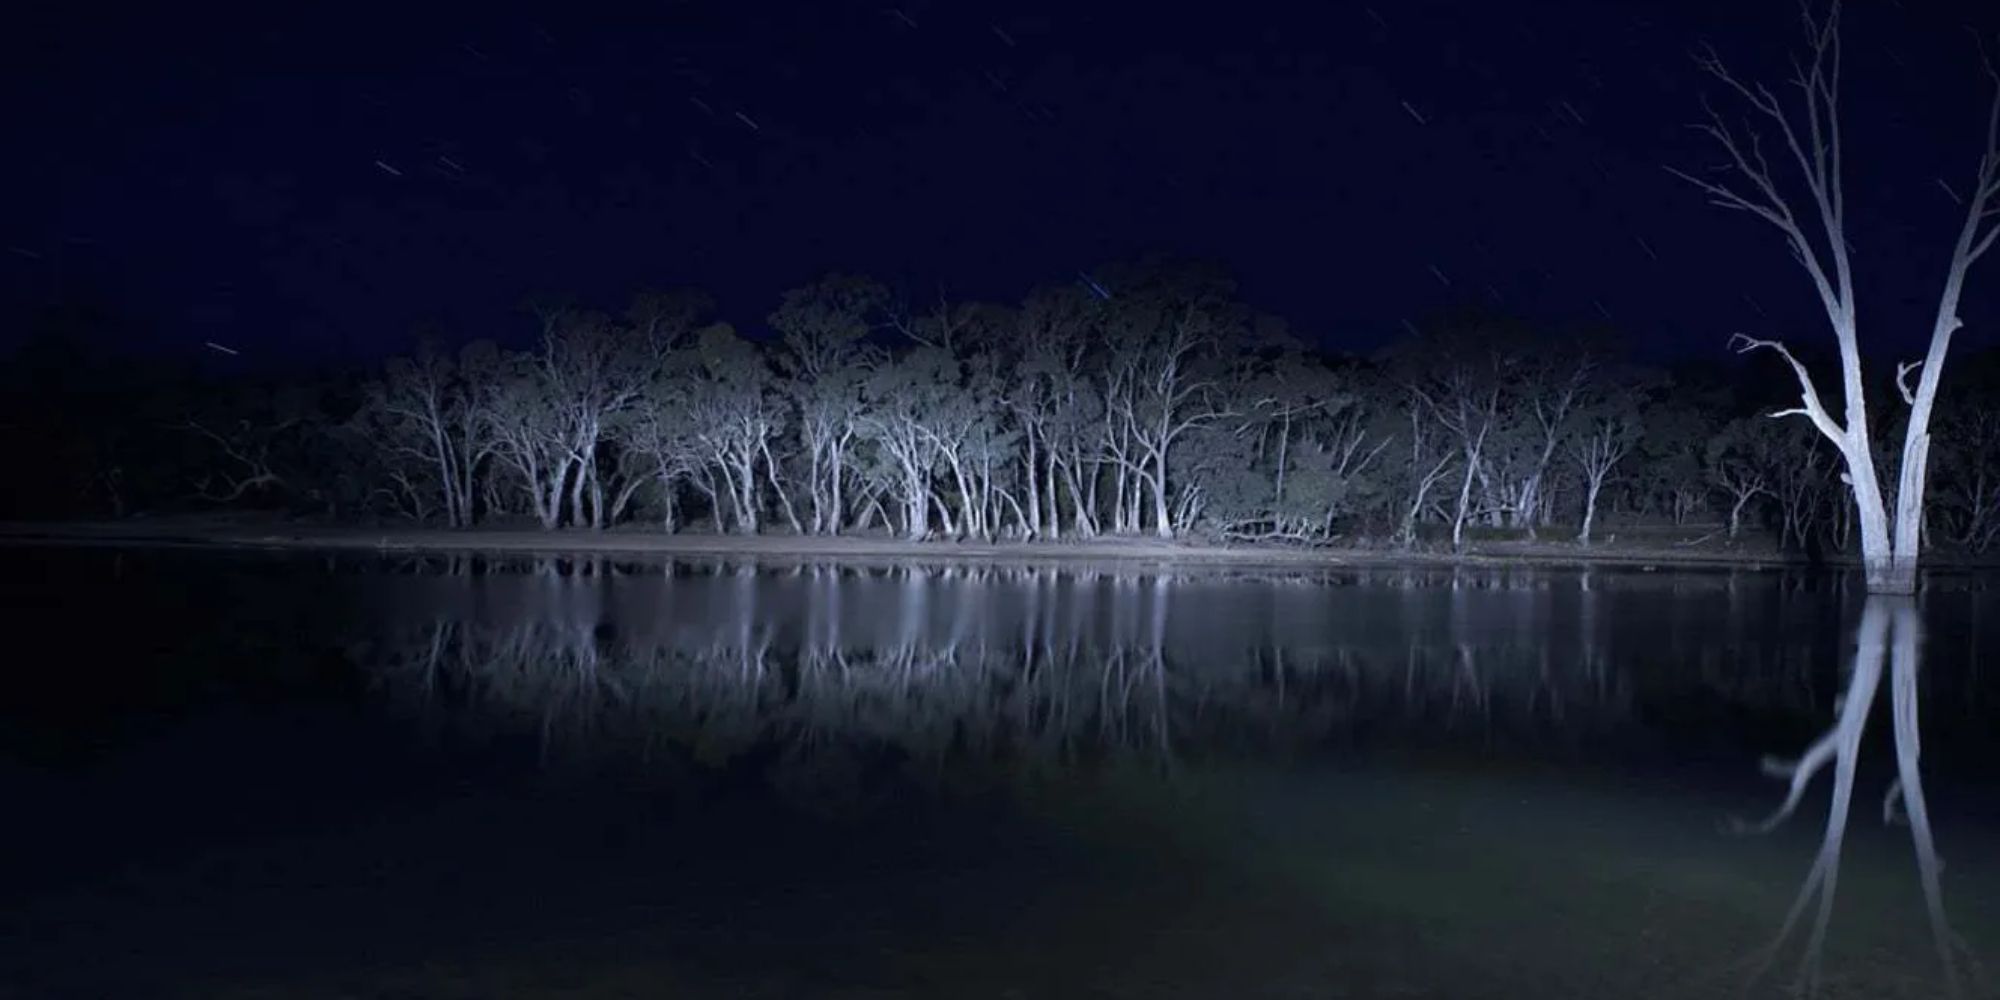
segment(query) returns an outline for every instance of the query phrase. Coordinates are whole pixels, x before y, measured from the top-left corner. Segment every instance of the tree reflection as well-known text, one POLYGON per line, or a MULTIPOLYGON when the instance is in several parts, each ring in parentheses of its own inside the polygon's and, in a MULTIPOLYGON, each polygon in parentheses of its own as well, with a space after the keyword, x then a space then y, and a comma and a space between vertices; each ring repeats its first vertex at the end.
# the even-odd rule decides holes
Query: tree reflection
MULTIPOLYGON (((1965 995, 1982 979, 1948 925, 1919 756, 1919 654, 1928 655, 1925 696, 1978 699, 1952 671, 1958 646, 1921 648, 1917 611, 1906 598, 1872 598, 1843 652, 1829 623, 1849 604, 1838 591, 1737 574, 1539 573, 1409 569, 1370 575, 962 562, 954 565, 748 564, 701 559, 550 573, 525 565, 445 583, 417 576, 377 600, 393 601, 392 635, 356 655, 389 690, 487 751, 489 738, 534 746, 548 763, 631 761, 703 796, 716 789, 841 814, 968 788, 981 798, 1001 783, 1075 777, 1094 795, 1099 774, 1194 777, 1165 800, 1287 757, 1387 748, 1393 769, 1416 756, 1471 815, 1485 807, 1491 768, 1460 765, 1494 756, 1680 759, 1676 740, 1806 718, 1830 721, 1794 760, 1766 766, 1787 783, 1772 810, 1738 828, 1766 832, 1794 819, 1822 771, 1832 780, 1831 804, 1802 884, 1786 887, 1782 918, 1745 906, 1776 937, 1752 958, 1765 978, 1819 992, 1838 890, 1850 911, 1872 888, 1849 825, 1856 810, 1909 824, 1927 916, 1870 907, 1867 927, 1931 936, 1900 953, 1943 982, 1923 995, 1965 995), (1878 705, 1892 712, 1897 775, 1885 799, 1861 751, 1878 705)), ((1687 968, 1737 950, 1744 936, 1723 922, 1744 899, 1690 895, 1687 923, 1662 924, 1688 936, 1687 968)), ((1702 892, 1743 860, 1731 844, 1696 845, 1714 871, 1648 864, 1659 893, 1702 892)), ((1506 814, 1567 824, 1577 798, 1564 789, 1506 814)), ((1957 633, 1950 582, 1926 593, 1926 618, 1938 635, 1957 633)), ((1320 768, 1300 768, 1314 780, 1250 792, 1279 799, 1323 794, 1320 768)), ((1934 707, 1930 720, 1934 756, 1957 735, 1934 707)), ((1656 844, 1613 842, 1613 849, 1651 853, 1656 844)), ((1425 832, 1435 816, 1400 819, 1425 832)), ((1548 891, 1591 893, 1592 881, 1548 891)))
POLYGON ((1870 594, 1859 622, 1847 687, 1838 704, 1835 722, 1795 760, 1765 759, 1765 772, 1788 781, 1788 792, 1778 808, 1760 821, 1734 823, 1738 832, 1765 833, 1776 828, 1795 813, 1814 777, 1831 763, 1833 770, 1832 796, 1820 848, 1774 939, 1759 952, 1755 978, 1762 979, 1804 928, 1805 940, 1799 956, 1793 986, 1803 996, 1822 994, 1825 945, 1839 881, 1841 857, 1850 818, 1862 740, 1888 662, 1897 773, 1881 804, 1884 822, 1906 822, 1911 833, 1929 930, 1936 951, 1945 996, 1964 997, 1968 968, 1980 979, 1970 950, 1950 926, 1943 903, 1938 856, 1919 767, 1918 680, 1921 628, 1914 597, 1870 594))
POLYGON ((651 579, 540 573, 490 579, 478 596, 367 651, 366 665, 414 700, 537 739, 545 755, 619 753, 676 742, 713 761, 774 749, 798 765, 864 750, 940 766, 952 760, 1051 768, 1125 760, 1166 771, 1186 755, 1281 750, 1391 729, 1486 744, 1500 736, 1525 741, 1612 729, 1629 718, 1633 692, 1608 666, 1585 615, 1576 644, 1553 649, 1535 635, 1498 627, 1546 595, 1488 581, 1458 580, 1446 607, 1424 602, 1390 607, 1405 623, 1362 617, 1327 626, 1324 587, 1234 587, 1222 576, 1069 567, 900 565, 889 567, 685 567, 651 579), (1211 626, 1214 615, 1241 617, 1240 628, 1211 626))

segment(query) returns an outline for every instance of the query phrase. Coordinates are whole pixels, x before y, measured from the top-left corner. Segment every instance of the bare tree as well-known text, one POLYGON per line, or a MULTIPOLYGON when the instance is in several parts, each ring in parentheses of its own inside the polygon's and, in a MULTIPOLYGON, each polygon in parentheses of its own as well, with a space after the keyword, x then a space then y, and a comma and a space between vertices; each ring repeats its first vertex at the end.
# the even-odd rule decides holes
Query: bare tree
MULTIPOLYGON (((1176 444, 1191 430, 1235 413, 1223 392, 1224 376, 1216 353, 1222 319, 1211 302, 1187 301, 1156 313, 1146 309, 1133 319, 1135 332, 1123 392, 1106 394, 1114 402, 1112 415, 1122 432, 1119 440, 1125 444, 1121 461, 1137 479, 1135 486, 1151 500, 1154 536, 1171 539, 1174 533, 1170 502, 1170 459, 1176 444)), ((1136 516, 1130 526, 1139 527, 1136 516)))
POLYGON ((1429 494, 1450 473, 1455 454, 1450 447, 1439 448, 1433 455, 1431 448, 1435 435, 1426 429, 1426 419, 1432 416, 1421 395, 1412 390, 1412 402, 1408 409, 1410 453, 1406 464, 1409 476, 1408 499, 1397 533, 1399 544, 1407 549, 1415 543, 1418 522, 1429 502, 1429 494))
POLYGON ((1967 273, 2000 233, 2000 77, 1989 61, 1985 70, 1997 87, 1988 115, 1985 140, 1945 278, 1925 359, 1898 365, 1896 383, 1910 410, 1901 450, 1892 521, 1870 440, 1843 180, 1843 141, 1838 104, 1841 68, 1840 1, 1832 0, 1820 16, 1805 8, 1806 58, 1795 63, 1798 106, 1789 106, 1764 85, 1739 78, 1711 51, 1698 56, 1699 67, 1747 104, 1752 123, 1735 127, 1710 104, 1707 122, 1695 127, 1714 141, 1728 157, 1724 180, 1708 180, 1668 168, 1706 193, 1715 205, 1752 214, 1777 228, 1811 280, 1837 341, 1841 366, 1844 413, 1838 420, 1829 412, 1810 373, 1783 342, 1735 334, 1730 343, 1739 354, 1768 349, 1784 359, 1799 380, 1801 404, 1772 416, 1805 416, 1841 453, 1857 510, 1868 589, 1881 593, 1914 593, 1920 545, 1931 413, 1952 334, 1959 328, 1958 304, 1967 273), (1757 123, 1776 132, 1805 189, 1805 198, 1787 192, 1765 151, 1757 123), (1913 370, 1922 373, 1913 389, 1906 378, 1913 370))
POLYGON ((1177 504, 1174 453, 1191 431, 1239 414, 1231 391, 1242 384, 1246 367, 1254 363, 1253 338, 1264 331, 1234 299, 1234 282, 1205 264, 1153 258, 1107 283, 1116 291, 1103 307, 1103 333, 1111 346, 1102 359, 1099 383, 1106 410, 1104 445, 1113 464, 1115 499, 1120 502, 1115 524, 1127 530, 1139 530, 1149 507, 1152 533, 1158 538, 1172 538, 1177 504))
MULTIPOLYGON (((362 413, 379 448, 417 463, 434 483, 449 527, 469 527, 473 521, 475 476, 492 447, 472 379, 490 370, 491 346, 482 344, 469 346, 458 359, 425 342, 411 359, 391 359, 382 380, 365 387, 366 401, 362 413)), ((398 468, 392 471, 407 493, 417 489, 398 468)))
POLYGON ((687 399, 686 412, 694 439, 700 443, 712 467, 720 474, 739 533, 754 534, 761 530, 761 486, 757 478, 760 467, 777 491, 781 506, 795 531, 800 526, 777 479, 769 445, 783 431, 783 414, 772 387, 773 379, 762 355, 729 327, 719 324, 702 330, 687 367, 681 372, 687 399))
POLYGON ((1579 407, 1587 404, 1598 362, 1585 350, 1546 353, 1521 366, 1519 394, 1530 419, 1526 440, 1530 444, 1519 474, 1511 485, 1508 504, 1515 527, 1525 527, 1532 539, 1550 505, 1549 473, 1558 450, 1575 431, 1573 418, 1579 407))
POLYGON ((1500 416, 1502 393, 1502 374, 1508 360, 1494 353, 1482 359, 1477 357, 1446 363, 1442 370, 1434 370, 1427 378, 1407 382, 1407 387, 1431 415, 1434 422, 1456 440, 1459 452, 1460 484, 1452 515, 1452 549, 1463 550, 1465 525, 1477 512, 1474 507, 1474 487, 1489 461, 1487 450, 1500 416))
POLYGON ((494 456, 516 473, 540 526, 551 529, 563 523, 566 509, 570 523, 602 529, 608 513, 598 447, 607 439, 608 421, 631 404, 646 381, 646 367, 607 317, 567 310, 547 310, 541 314, 544 332, 540 352, 530 357, 511 357, 486 376, 478 407, 485 420, 494 456))
POLYGON ((1086 535, 1095 531, 1084 493, 1077 487, 1084 433, 1081 398, 1089 386, 1084 367, 1088 342, 1085 335, 1095 314, 1093 302, 1081 288, 1047 288, 1036 291, 1016 314, 1018 362, 1004 399, 1022 433, 1027 530, 1030 537, 1062 538, 1059 474, 1071 489, 1071 505, 1076 533, 1086 535))
POLYGON ((1772 454, 1775 436, 1770 429, 1750 420, 1736 420, 1727 425, 1708 441, 1704 455, 1704 467, 1708 480, 1726 493, 1731 503, 1728 521, 1728 537, 1733 540, 1739 536, 1743 513, 1750 501, 1761 495, 1772 496, 1771 478, 1772 454))
POLYGON ((479 404, 497 461, 514 474, 521 493, 540 526, 548 530, 561 524, 563 493, 573 462, 559 408, 550 403, 537 378, 533 360, 523 357, 507 357, 482 381, 479 404))
POLYGON ((1630 451, 1638 438, 1639 426, 1636 412, 1629 406, 1615 405, 1608 410, 1594 417, 1583 433, 1572 440, 1572 455, 1584 485, 1584 514, 1577 538, 1579 545, 1589 546, 1602 489, 1614 470, 1630 451))
MULTIPOLYGON (((861 279, 828 279, 789 294, 771 320, 783 340, 736 337, 697 293, 642 296, 618 319, 567 309, 545 310, 542 342, 526 352, 476 347, 391 363, 359 396, 330 395, 295 429, 240 398, 220 412, 196 414, 208 499, 238 503, 357 502, 454 525, 493 515, 531 516, 544 527, 601 527, 642 517, 673 531, 688 510, 747 533, 776 517, 812 533, 884 526, 917 536, 1052 539, 1138 531, 1316 542, 1376 527, 1410 544, 1419 529, 1447 525, 1463 547, 1473 525, 1531 529, 1557 510, 1658 512, 1682 520, 1711 489, 1702 469, 1703 445, 1730 412, 1729 399, 1704 396, 1699 375, 1662 406, 1646 402, 1646 436, 1623 454, 1616 433, 1585 440, 1625 390, 1615 355, 1491 317, 1463 316, 1392 347, 1373 370, 1315 354, 1239 303, 1225 277, 1146 265, 1088 286, 1042 288, 1018 308, 954 302, 887 325, 904 336, 878 339, 879 289, 861 279)), ((1991 446, 1954 401, 1981 398, 1955 388, 1936 420, 1943 426, 1933 536, 1977 545, 2000 534, 2000 489, 1973 474, 1991 446)), ((1746 421, 1743 476, 1729 475, 1738 517, 1764 493, 1789 500, 1791 538, 1811 528, 1843 541, 1857 522, 1824 454, 1807 491, 1756 450, 1763 436, 1821 437, 1802 422, 1746 421)), ((175 464, 161 478, 178 490, 185 472, 175 464)), ((180 425, 164 413, 146 426, 180 425)))
POLYGON ((939 459, 935 437, 926 431, 926 420, 934 413, 935 397, 943 386, 956 381, 956 363, 942 349, 921 345, 899 358, 875 360, 862 388, 866 407, 859 421, 862 432, 894 472, 883 477, 886 491, 901 501, 903 532, 910 539, 923 539, 931 534, 932 482, 939 459))
POLYGON ((839 534, 845 507, 844 489, 859 433, 862 371, 871 353, 863 341, 870 332, 870 315, 881 311, 887 295, 880 287, 868 279, 831 274, 812 285, 788 291, 769 321, 783 336, 784 349, 778 360, 785 375, 784 386, 798 413, 798 438, 808 466, 805 475, 811 532, 839 534))

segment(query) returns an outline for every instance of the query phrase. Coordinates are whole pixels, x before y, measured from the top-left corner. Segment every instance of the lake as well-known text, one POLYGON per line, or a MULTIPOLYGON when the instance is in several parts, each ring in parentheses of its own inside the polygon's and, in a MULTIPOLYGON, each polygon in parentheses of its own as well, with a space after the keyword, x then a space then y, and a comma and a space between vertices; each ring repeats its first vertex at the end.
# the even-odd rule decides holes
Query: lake
POLYGON ((0 997, 1681 997, 1785 995, 1801 983, 1829 996, 1989 996, 2000 929, 2000 696, 1983 660, 2000 642, 2000 591, 1988 577, 1937 575, 1914 606, 1871 605, 1841 577, 1797 572, 1508 569, 1327 570, 1062 564, 392 557, 158 549, 0 548, 0 621, 10 639, 0 710, 0 774, 9 844, 0 867, 0 997), (1753 832, 1787 798, 1782 763, 1817 745, 1826 761, 1787 819, 1753 832))

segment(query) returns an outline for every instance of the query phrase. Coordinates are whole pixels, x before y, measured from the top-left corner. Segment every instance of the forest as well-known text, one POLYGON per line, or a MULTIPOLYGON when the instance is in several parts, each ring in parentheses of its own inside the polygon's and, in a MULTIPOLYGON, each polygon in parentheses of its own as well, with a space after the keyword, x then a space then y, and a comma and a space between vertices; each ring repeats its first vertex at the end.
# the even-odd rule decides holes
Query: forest
MULTIPOLYGON (((0 433, 16 462, 4 516, 16 519, 109 519, 238 509, 334 523, 720 533, 879 534, 906 538, 1054 541, 1112 536, 1456 550, 1481 537, 1602 544, 1623 528, 1674 529, 1687 540, 1738 540, 1815 556, 1855 549, 1855 509, 1838 454, 1806 419, 1771 415, 1797 396, 1791 378, 1768 356, 1734 357, 1724 337, 1670 365, 1637 365, 1614 330, 1552 328, 1475 310, 1441 314, 1368 353, 1335 352, 1242 301, 1228 275, 1205 263, 1148 258, 1042 286, 1017 303, 909 300, 870 278, 834 273, 784 294, 759 331, 739 332, 699 292, 639 293, 620 311, 539 305, 518 344, 422 338, 409 353, 370 369, 285 376, 89 358, 58 334, 35 337, 6 366, 0 433)), ((2000 535, 2000 387, 1991 354, 1969 353, 1947 377, 1936 418, 1924 539, 1930 549, 1984 554, 2000 535)), ((1900 408, 1877 407, 1878 442, 1896 439, 1900 408)), ((1825 371, 1835 360, 1800 354, 1807 367, 1825 371)))

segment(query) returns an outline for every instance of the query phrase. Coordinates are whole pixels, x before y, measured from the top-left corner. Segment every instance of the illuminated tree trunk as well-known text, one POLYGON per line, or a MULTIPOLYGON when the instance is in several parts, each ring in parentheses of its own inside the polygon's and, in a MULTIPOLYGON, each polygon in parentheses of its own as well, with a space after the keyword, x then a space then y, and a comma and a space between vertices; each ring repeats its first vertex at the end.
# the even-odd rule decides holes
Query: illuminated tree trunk
POLYGON ((1867 588, 1873 594, 1913 594, 1921 544, 1931 413, 1952 333, 1961 325, 1957 312, 1965 275, 2000 234, 2000 122, 2000 74, 1988 63, 1987 76, 1997 85, 1988 112, 1985 142, 1946 275, 1925 359, 1898 365, 1895 385, 1911 409, 1901 450, 1894 511, 1887 510, 1870 443, 1856 326, 1855 290, 1846 227, 1838 96, 1841 62, 1840 3, 1833 0, 1821 17, 1804 11, 1809 58, 1796 61, 1800 108, 1786 108, 1767 87, 1738 79, 1711 52, 1699 60, 1702 69, 1737 95, 1758 120, 1776 132, 1791 163, 1803 179, 1806 198, 1787 197, 1753 126, 1735 126, 1713 107, 1701 128, 1726 154, 1728 179, 1718 183, 1673 170, 1723 208, 1750 213, 1778 229, 1815 288, 1839 348, 1845 414, 1837 422, 1823 405, 1813 379, 1782 342, 1735 335, 1730 342, 1739 354, 1764 349, 1778 354, 1791 366, 1801 389, 1800 405, 1773 416, 1804 416, 1842 452, 1854 501, 1867 588), (1914 390, 1906 378, 1913 371, 1922 372, 1914 390))
POLYGON ((1149 477, 1155 521, 1154 532, 1158 539, 1173 539, 1174 533, 1167 497, 1167 487, 1166 452, 1164 446, 1155 456, 1154 469, 1149 477))

